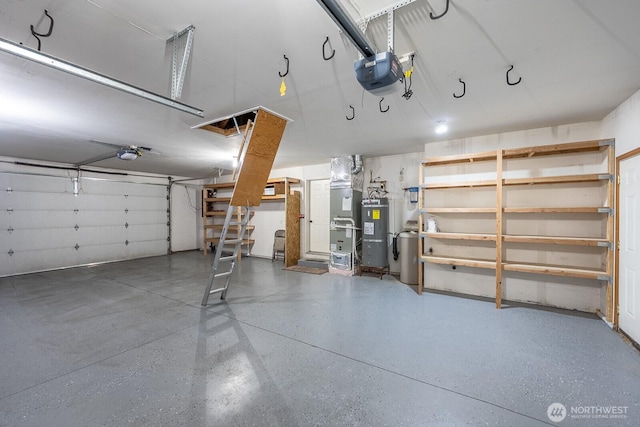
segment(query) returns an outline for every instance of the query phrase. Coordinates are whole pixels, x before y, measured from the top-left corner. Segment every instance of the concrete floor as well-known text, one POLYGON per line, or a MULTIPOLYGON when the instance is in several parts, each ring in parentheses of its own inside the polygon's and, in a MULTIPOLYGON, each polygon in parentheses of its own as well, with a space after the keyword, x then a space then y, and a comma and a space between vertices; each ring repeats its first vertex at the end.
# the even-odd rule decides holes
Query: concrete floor
POLYGON ((595 316, 514 305, 496 311, 493 302, 433 293, 418 296, 414 289, 389 276, 348 277, 282 271, 282 262, 253 258, 243 259, 225 304, 213 295, 207 308, 200 307, 211 259, 195 252, 0 279, 0 426, 67 426, 179 425, 192 426, 423 425, 491 425, 520 426, 555 425, 546 414, 550 404, 561 402, 570 413, 561 424, 579 426, 640 425, 640 354, 595 316), (602 418, 602 412, 613 410, 625 418, 602 418), (581 418, 572 418, 571 411, 580 412, 581 418))

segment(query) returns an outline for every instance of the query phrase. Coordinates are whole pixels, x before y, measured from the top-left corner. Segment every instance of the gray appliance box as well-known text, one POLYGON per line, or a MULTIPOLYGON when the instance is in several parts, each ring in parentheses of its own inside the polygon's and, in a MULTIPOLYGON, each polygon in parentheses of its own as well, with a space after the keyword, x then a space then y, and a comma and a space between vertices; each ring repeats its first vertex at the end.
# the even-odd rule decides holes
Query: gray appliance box
POLYGON ((388 231, 389 203, 387 198, 382 198, 378 199, 366 199, 362 201, 362 266, 371 267, 383 268, 389 266, 388 255, 388 231))
POLYGON ((354 67, 357 79, 364 89, 368 91, 375 91, 391 85, 399 80, 403 74, 403 69, 401 64, 393 52, 388 51, 379 53, 374 56, 368 57, 355 62, 354 67))

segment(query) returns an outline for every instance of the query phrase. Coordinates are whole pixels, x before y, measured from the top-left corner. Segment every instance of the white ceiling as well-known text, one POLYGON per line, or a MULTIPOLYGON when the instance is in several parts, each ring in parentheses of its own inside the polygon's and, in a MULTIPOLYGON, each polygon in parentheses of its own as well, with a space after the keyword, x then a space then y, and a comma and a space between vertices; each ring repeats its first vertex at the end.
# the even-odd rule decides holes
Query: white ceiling
MULTIPOLYGON (((170 93, 171 51, 165 40, 190 25, 196 26, 192 55, 181 102, 205 110, 203 119, 0 52, 0 156, 61 162, 72 164, 113 151, 91 139, 117 144, 153 147, 153 151, 129 163, 113 158, 91 165, 177 176, 207 176, 230 166, 240 140, 190 128, 195 124, 260 105, 293 119, 286 129, 274 167, 325 163, 333 156, 362 153, 365 157, 422 151, 426 142, 601 119, 640 88, 640 0, 453 0, 447 14, 438 20, 430 19, 429 12, 442 13, 446 0, 417 0, 395 12, 395 53, 416 52, 412 98, 404 100, 401 87, 382 101, 387 113, 380 112, 379 97, 363 91, 355 78, 353 64, 359 55, 315 0, 228 1, 104 0, 0 0, 0 37, 34 48, 38 45, 29 28, 32 23, 41 34, 49 28, 44 9, 56 20, 51 37, 43 38, 41 51, 167 97, 170 93), (281 98, 279 72, 285 72, 284 53, 291 60, 286 95, 281 98), (327 62, 322 57, 322 45, 328 35, 336 56, 327 62), (437 121, 446 121, 451 131, 443 137, 432 131, 437 121), (505 72, 513 64, 512 80, 523 79, 517 86, 507 86, 505 72), (458 100, 451 95, 462 93, 461 77, 466 83, 466 95, 458 100), (353 105, 356 119, 346 121, 353 105)), ((357 19, 394 4, 394 0, 343 0, 346 9, 357 19)), ((386 50, 386 17, 371 22, 365 35, 382 51, 386 50)))

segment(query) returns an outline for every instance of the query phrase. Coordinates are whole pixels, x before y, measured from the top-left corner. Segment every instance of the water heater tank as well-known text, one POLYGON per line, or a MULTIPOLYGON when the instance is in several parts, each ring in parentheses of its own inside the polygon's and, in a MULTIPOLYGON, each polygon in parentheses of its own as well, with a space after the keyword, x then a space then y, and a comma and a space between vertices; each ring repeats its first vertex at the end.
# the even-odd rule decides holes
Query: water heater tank
POLYGON ((389 266, 388 257, 388 228, 389 204, 387 198, 382 198, 378 199, 368 199, 362 200, 362 222, 363 226, 362 243, 362 266, 369 267, 383 268, 389 266))

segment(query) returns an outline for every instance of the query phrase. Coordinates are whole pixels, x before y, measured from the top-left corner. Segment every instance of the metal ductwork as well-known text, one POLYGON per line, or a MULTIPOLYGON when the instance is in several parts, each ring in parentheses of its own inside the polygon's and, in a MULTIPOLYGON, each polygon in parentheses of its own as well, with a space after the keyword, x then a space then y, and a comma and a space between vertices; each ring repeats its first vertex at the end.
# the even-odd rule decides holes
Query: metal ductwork
POLYGON ((362 155, 358 154, 354 155, 353 156, 353 160, 352 175, 356 175, 360 173, 362 171, 363 165, 363 160, 362 155))

